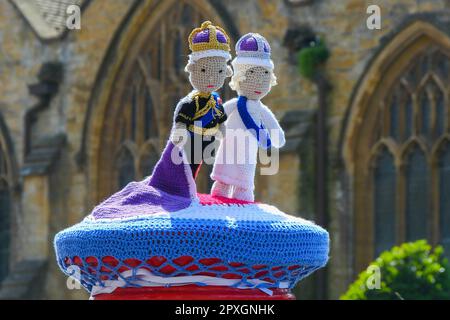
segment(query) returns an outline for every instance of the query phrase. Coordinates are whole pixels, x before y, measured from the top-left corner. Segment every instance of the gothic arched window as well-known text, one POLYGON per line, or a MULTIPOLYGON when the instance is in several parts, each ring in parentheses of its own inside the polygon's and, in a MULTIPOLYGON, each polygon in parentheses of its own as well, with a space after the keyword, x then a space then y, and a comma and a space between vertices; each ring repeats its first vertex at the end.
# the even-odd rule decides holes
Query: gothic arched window
POLYGON ((409 155, 406 165, 406 240, 411 241, 428 238, 428 234, 427 229, 429 221, 430 211, 429 203, 430 199, 429 171, 427 162, 424 153, 418 146, 414 146, 409 155))
POLYGON ((447 140, 439 155, 439 194, 440 234, 441 242, 445 249, 447 257, 450 257, 450 144, 447 140))
POLYGON ((11 228, 11 192, 9 165, 7 155, 3 150, 3 148, 0 148, 0 283, 5 278, 8 273, 10 258, 9 260, 10 252, 11 228))
POLYGON ((374 200, 375 230, 375 252, 377 255, 395 245, 396 225, 395 214, 396 210, 395 206, 396 188, 396 170, 394 160, 394 158, 387 148, 383 148, 377 157, 374 170, 374 200))
POLYGON ((448 147, 441 148, 442 142, 450 139, 449 132, 450 86, 448 80, 448 67, 450 63, 450 52, 430 42, 421 48, 415 48, 415 53, 405 58, 395 60, 395 66, 385 69, 382 82, 376 87, 367 103, 368 109, 356 138, 355 165, 355 200, 356 228, 360 257, 356 257, 359 269, 384 250, 402 242, 426 239, 435 244, 441 242, 450 250, 450 176, 449 169, 450 163, 448 147))
MULTIPOLYGON (((442 67, 449 63, 449 56, 438 47, 430 46, 427 50, 423 51, 412 61, 385 92, 385 99, 379 100, 381 110, 384 110, 384 120, 377 123, 378 128, 373 130, 382 132, 382 136, 377 136, 372 142, 374 146, 381 141, 390 141, 396 157, 402 165, 395 171, 401 182, 397 183, 390 199, 383 199, 387 202, 382 205, 399 209, 393 210, 391 220, 399 221, 399 229, 400 233, 395 235, 395 243, 420 239, 433 240, 439 232, 434 225, 434 219, 436 215, 445 216, 445 211, 433 212, 433 208, 438 208, 437 203, 433 203, 432 190, 445 188, 445 182, 441 182, 441 187, 432 174, 433 170, 431 158, 437 145, 447 133, 449 103, 447 99, 449 95, 449 89, 443 76, 442 67)), ((376 248, 383 244, 384 237, 378 236, 375 240, 375 252, 380 253, 376 248)), ((389 179, 393 173, 384 172, 384 179, 389 179)), ((391 229, 384 234, 387 238, 391 239, 391 229)), ((377 215, 377 207, 372 209, 377 215)))
POLYGON ((3 178, 0 181, 0 280, 1 282, 8 272, 9 261, 10 235, 10 205, 11 207, 9 189, 7 182, 3 178))

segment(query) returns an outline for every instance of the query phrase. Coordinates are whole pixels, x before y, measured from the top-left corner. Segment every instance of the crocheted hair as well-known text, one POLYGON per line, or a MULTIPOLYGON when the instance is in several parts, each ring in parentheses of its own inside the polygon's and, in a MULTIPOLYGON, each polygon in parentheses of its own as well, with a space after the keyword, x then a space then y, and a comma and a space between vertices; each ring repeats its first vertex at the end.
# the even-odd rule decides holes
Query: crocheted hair
MULTIPOLYGON (((273 71, 264 67, 247 64, 233 64, 234 73, 229 84, 231 88, 239 93, 242 91, 241 84, 244 80, 249 87, 245 90, 258 89, 263 89, 257 85, 258 80, 257 78, 259 73, 263 70, 270 73, 270 82, 263 85, 267 86, 268 91, 270 91, 271 87, 277 85, 277 79, 273 71), (251 80, 247 82, 246 80, 251 80)), ((252 98, 251 96, 247 98, 252 98)))

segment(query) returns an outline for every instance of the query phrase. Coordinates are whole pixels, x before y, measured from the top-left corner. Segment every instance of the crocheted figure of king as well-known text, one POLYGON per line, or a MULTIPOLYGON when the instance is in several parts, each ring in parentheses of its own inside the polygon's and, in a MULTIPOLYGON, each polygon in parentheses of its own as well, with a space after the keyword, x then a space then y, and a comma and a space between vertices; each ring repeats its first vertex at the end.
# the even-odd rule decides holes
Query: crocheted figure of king
MULTIPOLYGON (((173 133, 151 175, 143 180, 132 182, 95 207, 92 212, 79 223, 60 232, 55 237, 54 243, 58 264, 64 273, 78 280, 91 295, 92 299, 294 299, 291 290, 298 282, 326 264, 328 260, 329 238, 327 231, 310 221, 284 213, 272 205, 214 195, 198 194, 190 162, 183 147, 173 141, 173 133)), ((192 70, 207 69, 207 60, 191 56, 192 70)), ((200 39, 207 39, 213 32, 218 42, 225 41, 209 24, 203 24, 205 35, 200 39)), ((226 58, 224 54, 220 62, 222 73, 226 72, 226 58)), ((265 68, 252 70, 266 79, 265 68)), ((200 106, 203 96, 193 93, 186 101, 198 97, 200 106)), ((184 102, 179 105, 178 115, 187 108, 184 102)), ((215 90, 223 82, 222 78, 213 84, 215 90)), ((181 121, 189 131, 190 123, 181 121)), ((205 88, 198 86, 198 90, 202 92, 205 88)), ((258 97, 247 95, 250 100, 258 97)))
POLYGON ((225 78, 232 76, 232 69, 226 64, 231 58, 229 37, 223 29, 206 21, 200 27, 193 30, 189 37, 189 46, 192 52, 189 56, 189 61, 184 70, 189 73, 189 79, 194 90, 181 100, 176 107, 174 115, 174 124, 171 136, 171 141, 178 146, 183 146, 195 180, 203 160, 208 159, 208 153, 204 150, 215 141, 215 137, 222 138, 226 116, 222 104, 222 100, 216 92, 223 86, 225 78))
POLYGON ((237 91, 238 97, 226 102, 224 106, 228 119, 226 123, 227 130, 225 137, 218 150, 211 178, 215 181, 210 194, 250 201, 254 201, 254 180, 257 161, 258 146, 266 149, 272 147, 281 148, 285 143, 285 137, 283 131, 274 115, 267 106, 262 103, 261 99, 268 94, 272 86, 276 84, 276 78, 273 72, 274 65, 270 57, 271 53, 269 44, 264 37, 256 33, 250 33, 243 36, 236 44, 236 57, 232 62, 234 74, 230 83, 231 88, 237 91))

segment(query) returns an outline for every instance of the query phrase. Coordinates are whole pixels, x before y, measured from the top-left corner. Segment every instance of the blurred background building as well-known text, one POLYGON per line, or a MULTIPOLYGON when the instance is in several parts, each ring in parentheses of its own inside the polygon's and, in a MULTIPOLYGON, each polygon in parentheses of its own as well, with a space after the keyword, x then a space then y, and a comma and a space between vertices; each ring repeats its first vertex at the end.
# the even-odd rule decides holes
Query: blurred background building
MULTIPOLYGON (((395 244, 424 237, 434 244, 441 243, 450 251, 450 0, 268 0, 163 0, 0 0, 0 275, 0 298, 45 298, 68 299, 88 297, 84 290, 67 290, 66 279, 57 267, 52 241, 56 232, 81 220, 100 201, 130 181, 150 174, 167 139, 175 103, 191 89, 184 68, 187 59, 189 31, 207 19, 225 27, 234 42, 246 32, 260 32, 271 43, 279 83, 263 101, 273 109, 286 131, 289 142, 280 154, 280 169, 278 175, 257 177, 257 199, 274 204, 287 212, 314 220, 328 229, 331 235, 331 258, 327 268, 301 283, 296 292, 299 298, 337 298, 377 254, 395 244), (320 36, 330 51, 330 56, 319 76, 310 81, 299 75, 296 53, 320 36), (81 30, 68 30, 66 9, 69 4, 81 5, 81 30), (373 4, 381 7, 381 29, 370 30, 366 24, 368 6, 373 4)), ((207 169, 198 181, 200 190, 208 192, 207 169)), ((233 94, 228 88, 222 93, 226 98, 233 94)))

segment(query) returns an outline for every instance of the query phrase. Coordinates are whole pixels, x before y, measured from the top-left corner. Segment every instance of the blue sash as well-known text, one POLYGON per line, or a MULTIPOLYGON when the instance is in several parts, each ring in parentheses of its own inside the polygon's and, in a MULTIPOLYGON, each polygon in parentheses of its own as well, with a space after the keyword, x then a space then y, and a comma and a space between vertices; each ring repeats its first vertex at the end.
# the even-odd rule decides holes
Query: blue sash
MULTIPOLYGON (((211 108, 207 113, 200 118, 202 125, 203 128, 213 121, 215 117, 215 112, 214 108, 211 108)), ((216 107, 218 107, 218 100, 219 96, 216 92, 212 92, 212 94, 216 103, 216 107)), ((224 110, 220 110, 223 108, 219 108, 220 111, 224 112, 224 110)))
MULTIPOLYGON (((213 107, 209 111, 200 118, 194 121, 201 121, 201 125, 203 129, 204 128, 213 121, 216 116, 216 112, 213 107)), ((212 94, 216 103, 216 108, 220 110, 220 111, 224 113, 225 112, 222 106, 219 105, 218 101, 219 97, 218 93, 214 92, 212 92, 212 94)), ((194 133, 190 132, 192 136, 192 134, 194 133)))
POLYGON ((267 149, 271 147, 271 141, 269 133, 263 125, 258 126, 253 119, 249 113, 247 107, 247 98, 243 96, 238 96, 237 108, 240 116, 246 128, 254 135, 257 140, 260 147, 267 149), (262 133, 263 137, 260 137, 260 133, 262 133))

